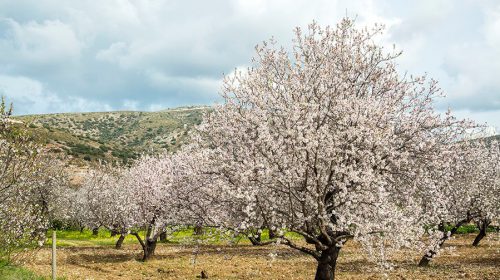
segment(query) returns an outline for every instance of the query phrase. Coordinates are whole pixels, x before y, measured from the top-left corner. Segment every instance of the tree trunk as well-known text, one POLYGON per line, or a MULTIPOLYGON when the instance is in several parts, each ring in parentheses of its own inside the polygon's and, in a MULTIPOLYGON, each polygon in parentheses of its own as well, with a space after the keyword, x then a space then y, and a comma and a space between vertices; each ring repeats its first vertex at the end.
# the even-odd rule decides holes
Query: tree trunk
POLYGON ((110 235, 110 237, 113 237, 117 235, 118 233, 119 232, 115 230, 111 230, 110 235))
POLYGON ((203 233, 203 229, 201 225, 200 224, 196 224, 194 228, 194 235, 202 235, 203 233))
POLYGON ((477 223, 480 231, 479 233, 474 240, 472 245, 477 247, 482 239, 486 236, 486 231, 491 221, 487 220, 488 219, 484 219, 477 223))
POLYGON ((457 232, 460 227, 461 226, 470 222, 473 218, 469 217, 465 219, 460 221, 450 230, 450 234, 448 236, 448 233, 444 231, 444 223, 441 227, 440 225, 440 230, 442 230, 443 235, 439 241, 436 250, 430 250, 424 254, 424 255, 421 259, 418 265, 420 267, 426 267, 428 266, 430 261, 436 256, 440 248, 442 247, 446 240, 447 240, 457 232))
POLYGON ((157 242, 157 239, 153 238, 147 238, 145 243, 143 247, 143 256, 142 261, 146 261, 151 258, 150 257, 154 255, 155 250, 157 242))
POLYGON ((448 236, 446 232, 443 232, 443 236, 439 241, 436 250, 430 250, 424 254, 424 255, 419 262, 418 266, 421 267, 426 267, 428 266, 430 261, 436 256, 439 250, 443 245, 445 242, 452 235, 448 236))
POLYGON ((252 244, 252 245, 256 246, 261 245, 261 233, 259 232, 255 233, 257 234, 252 234, 248 235, 248 237, 250 241, 252 244))
POLYGON ((421 267, 426 267, 428 266, 431 259, 435 256, 437 252, 435 252, 432 250, 427 253, 427 254, 423 256, 419 262, 418 266, 421 267), (428 254, 430 255, 427 255, 428 254))
POLYGON ((340 247, 332 246, 326 250, 322 251, 320 258, 318 260, 317 268, 315 278, 315 280, 335 280, 335 271, 337 259, 340 251, 340 247))
POLYGON ((93 228, 92 231, 93 235, 96 236, 97 236, 99 232, 99 228, 97 227, 95 228, 93 228))
POLYGON ((162 232, 160 235, 160 242, 168 242, 167 238, 167 234, 166 232, 162 232))
POLYGON ((123 242, 126 236, 126 234, 120 234, 120 236, 116 243, 115 248, 117 249, 121 249, 122 247, 123 242))
POLYGON ((277 235, 275 231, 270 228, 268 228, 269 235, 269 239, 273 239, 277 237, 277 235))

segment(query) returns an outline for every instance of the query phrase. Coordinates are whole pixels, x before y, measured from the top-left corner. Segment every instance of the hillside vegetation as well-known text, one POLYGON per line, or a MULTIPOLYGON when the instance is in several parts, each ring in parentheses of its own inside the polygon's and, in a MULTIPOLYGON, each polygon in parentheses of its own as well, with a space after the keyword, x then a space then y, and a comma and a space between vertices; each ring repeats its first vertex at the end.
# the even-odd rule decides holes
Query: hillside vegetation
POLYGON ((210 107, 182 107, 155 112, 137 112, 129 111, 82 113, 70 113, 35 115, 19 116, 15 118, 27 124, 31 132, 53 152, 58 153, 64 152, 69 155, 72 162, 80 164, 104 159, 110 161, 126 164, 135 159, 142 153, 153 153, 162 150, 175 151, 186 142, 189 132, 193 127, 201 122, 203 113, 207 111, 210 107))
MULTIPOLYGON (((28 125, 31 132, 53 152, 57 153, 62 152, 68 154, 72 162, 80 165, 101 160, 113 161, 119 164, 128 164, 131 160, 136 159, 141 153, 154 153, 164 150, 174 152, 187 141, 188 132, 202 120, 203 113, 208 111, 210 107, 181 107, 155 112, 121 111, 111 112, 69 113, 16 116, 15 119, 28 125)), ((494 135, 487 138, 500 140, 500 135, 494 135)))

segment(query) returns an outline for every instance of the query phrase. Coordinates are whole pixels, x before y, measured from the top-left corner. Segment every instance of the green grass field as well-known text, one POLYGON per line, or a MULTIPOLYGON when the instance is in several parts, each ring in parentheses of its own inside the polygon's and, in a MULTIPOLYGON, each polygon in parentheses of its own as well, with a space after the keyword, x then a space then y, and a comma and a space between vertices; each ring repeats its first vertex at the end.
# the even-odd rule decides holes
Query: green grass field
MULTIPOLYGON (((94 246, 114 246, 118 239, 118 235, 112 237, 110 231, 104 229, 100 229, 98 235, 93 235, 92 231, 87 229, 82 232, 75 230, 61 230, 57 231, 56 245, 63 247, 94 246)), ((250 244, 250 241, 244 235, 232 236, 225 236, 222 234, 208 229, 204 229, 205 234, 198 236, 194 235, 194 232, 193 228, 186 228, 172 233, 168 237, 168 243, 173 244, 191 244, 196 240, 204 242, 202 243, 212 245, 221 244, 228 242, 240 244, 250 244)), ((131 235, 127 235, 123 243, 125 245, 138 244, 136 237, 131 235)), ((264 230, 262 234, 262 241, 266 241, 269 240, 269 234, 267 230, 264 230)), ((293 239, 301 239, 300 235, 293 233, 287 233, 286 236, 293 239)), ((52 241, 49 237, 45 246, 49 247, 52 246, 52 241)), ((144 238, 144 231, 140 231, 139 234, 144 238)), ((49 231, 47 236, 52 236, 52 231, 49 231)))

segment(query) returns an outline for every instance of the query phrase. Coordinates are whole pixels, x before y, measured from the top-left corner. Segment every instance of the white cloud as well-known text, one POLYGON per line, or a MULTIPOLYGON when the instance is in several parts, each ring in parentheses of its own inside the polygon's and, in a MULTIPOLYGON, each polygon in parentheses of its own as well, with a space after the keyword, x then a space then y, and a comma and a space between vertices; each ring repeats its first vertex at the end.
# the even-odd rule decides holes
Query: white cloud
POLYGON ((500 134, 500 123, 497 122, 500 120, 500 110, 496 110, 481 112, 466 110, 460 110, 452 112, 458 117, 473 120, 478 123, 488 126, 488 132, 495 131, 500 134))
POLYGON ((126 43, 122 42, 115 42, 109 46, 109 48, 101 50, 97 52, 96 57, 99 60, 116 63, 120 64, 120 61, 122 57, 126 55, 128 51, 128 47, 126 43))
POLYGON ((70 26, 58 20, 46 20, 40 23, 32 21, 22 24, 10 18, 4 18, 0 20, 6 28, 3 38, 0 41, 0 49, 3 58, 0 61, 7 61, 11 63, 15 63, 21 61, 28 64, 57 64, 63 62, 68 62, 68 59, 75 59, 80 56, 81 48, 80 43, 75 34, 70 26))
POLYGON ((61 97, 45 89, 41 82, 26 77, 18 76, 12 76, 0 75, 0 94, 6 97, 8 101, 14 103, 14 114, 26 114, 34 112, 56 112, 79 111, 112 111, 111 107, 105 104, 100 104, 78 97, 61 97))
POLYGON ((500 3, 497 6, 487 10, 486 12, 485 25, 483 31, 487 43, 493 47, 497 48, 497 51, 500 51, 498 48, 500 48, 500 3))
POLYGON ((129 100, 125 99, 123 102, 123 106, 122 106, 124 110, 127 110, 134 111, 138 110, 138 102, 133 100, 129 100))
POLYGON ((389 47, 394 43, 405 52, 398 62, 401 70, 414 74, 427 73, 438 80, 448 96, 439 107, 451 106, 463 114, 500 125, 500 119, 494 114, 500 110, 500 81, 497 77, 500 72, 500 4, 493 0, 476 1, 428 0, 410 2, 391 0, 373 0, 351 1, 344 0, 252 1, 196 1, 192 0, 176 1, 123 0, 97 1, 18 0, 0 2, 0 76, 18 79, 14 84, 26 83, 20 92, 33 92, 30 96, 16 95, 16 105, 22 112, 49 112, 59 110, 149 109, 170 106, 210 103, 217 99, 222 73, 230 73, 236 66, 243 67, 249 65, 255 45, 274 36, 279 44, 290 45, 294 26, 305 28, 313 19, 322 25, 334 25, 345 15, 356 17, 359 26, 381 23, 386 25, 387 33, 379 39, 383 45, 389 47), (57 107, 65 101, 72 105, 57 107), (40 102, 35 98, 46 98, 40 102))

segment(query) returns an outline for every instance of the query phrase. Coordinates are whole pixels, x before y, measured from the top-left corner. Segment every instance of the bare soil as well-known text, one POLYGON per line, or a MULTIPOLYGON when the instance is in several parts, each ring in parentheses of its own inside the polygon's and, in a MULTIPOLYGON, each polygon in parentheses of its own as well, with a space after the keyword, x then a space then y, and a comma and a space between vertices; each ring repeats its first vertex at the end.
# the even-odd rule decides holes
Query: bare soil
MULTIPOLYGON (((64 247, 57 250, 58 276, 70 279, 196 279, 200 278, 201 271, 205 271, 210 279, 313 279, 315 271, 315 260, 311 257, 283 246, 273 246, 257 247, 249 245, 218 246, 214 245, 200 247, 197 254, 197 247, 166 244, 159 244, 154 258, 145 263, 140 261, 141 251, 139 245, 125 245, 121 251, 109 246, 64 247), (275 252, 277 257, 270 257, 275 252)), ((395 269, 383 272, 377 271, 377 266, 366 260, 358 244, 349 241, 342 250, 338 262, 337 271, 337 279, 500 279, 500 242, 496 239, 483 240, 479 247, 470 246, 475 236, 474 234, 460 236, 447 242, 445 250, 433 260, 429 268, 420 268, 416 266, 421 255, 415 252, 404 252, 394 259, 395 269)), ((51 271, 50 260, 50 248, 45 248, 38 251, 24 266, 40 275, 49 276, 51 271)))

